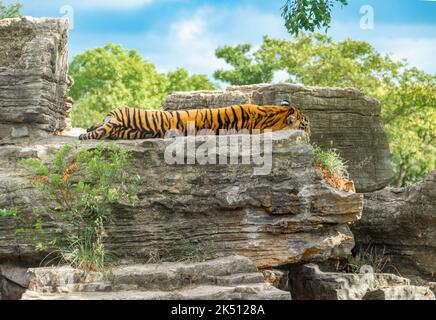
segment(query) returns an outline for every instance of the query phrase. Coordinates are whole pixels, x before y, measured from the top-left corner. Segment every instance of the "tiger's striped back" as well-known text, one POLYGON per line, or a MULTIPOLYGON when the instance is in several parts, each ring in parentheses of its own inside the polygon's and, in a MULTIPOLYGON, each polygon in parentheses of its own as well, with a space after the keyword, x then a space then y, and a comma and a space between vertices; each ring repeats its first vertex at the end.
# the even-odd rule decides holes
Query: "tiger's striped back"
POLYGON ((109 113, 103 124, 89 128, 87 134, 81 135, 79 139, 101 139, 105 138, 118 139, 164 138, 168 131, 177 131, 184 135, 190 131, 209 130, 213 134, 219 134, 221 129, 240 131, 244 129, 250 132, 254 130, 263 131, 267 129, 274 131, 285 129, 300 129, 306 131, 310 136, 310 129, 308 120, 298 109, 288 106, 259 106, 251 104, 244 104, 214 109, 200 109, 181 111, 165 111, 130 108, 118 108, 109 113))

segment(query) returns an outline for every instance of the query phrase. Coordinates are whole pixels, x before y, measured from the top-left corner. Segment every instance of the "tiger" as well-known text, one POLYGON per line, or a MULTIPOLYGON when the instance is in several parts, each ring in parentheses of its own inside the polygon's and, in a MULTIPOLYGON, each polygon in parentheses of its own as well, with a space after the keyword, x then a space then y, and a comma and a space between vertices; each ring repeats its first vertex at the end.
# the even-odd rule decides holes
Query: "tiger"
POLYGON ((311 131, 309 120, 298 108, 293 106, 285 99, 280 106, 260 106, 249 103, 218 108, 209 108, 188 110, 170 111, 150 110, 125 107, 112 110, 106 117, 102 123, 88 128, 86 133, 80 135, 79 140, 98 139, 134 139, 165 138, 167 133, 177 131, 186 136, 189 131, 188 127, 194 125, 194 133, 206 128, 212 134, 219 135, 221 129, 240 131, 244 129, 250 133, 255 131, 262 132, 268 129, 272 131, 287 129, 297 129, 305 131, 310 137, 311 131))

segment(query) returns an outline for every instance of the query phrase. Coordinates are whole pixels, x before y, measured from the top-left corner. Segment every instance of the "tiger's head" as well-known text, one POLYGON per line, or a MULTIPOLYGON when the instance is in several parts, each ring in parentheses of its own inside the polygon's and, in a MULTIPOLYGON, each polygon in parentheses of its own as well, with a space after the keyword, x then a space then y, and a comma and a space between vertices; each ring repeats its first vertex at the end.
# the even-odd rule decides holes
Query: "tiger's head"
POLYGON ((285 99, 285 100, 282 101, 281 106, 289 108, 289 112, 286 120, 286 124, 290 126, 293 129, 301 130, 305 131, 308 135, 310 138, 311 134, 311 130, 310 123, 308 119, 299 109, 295 107, 290 105, 289 101, 285 99))

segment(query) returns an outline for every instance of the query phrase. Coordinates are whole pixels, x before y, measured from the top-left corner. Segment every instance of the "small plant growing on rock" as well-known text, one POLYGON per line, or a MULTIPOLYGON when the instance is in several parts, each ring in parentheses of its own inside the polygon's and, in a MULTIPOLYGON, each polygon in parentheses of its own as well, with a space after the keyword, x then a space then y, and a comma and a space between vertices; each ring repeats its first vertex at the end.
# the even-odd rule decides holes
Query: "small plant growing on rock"
POLYGON ((351 191, 355 192, 354 185, 351 181, 348 181, 349 177, 346 162, 337 151, 332 149, 324 150, 316 144, 313 144, 314 156, 314 160, 317 171, 321 172, 328 183, 337 189, 351 191))
POLYGON ((58 260, 74 267, 91 270, 103 270, 107 264, 107 257, 104 246, 105 230, 105 224, 111 221, 111 204, 115 202, 126 202, 133 203, 137 201, 136 190, 140 180, 139 176, 130 174, 125 170, 130 155, 128 150, 117 147, 113 144, 99 144, 93 149, 83 149, 72 155, 72 149, 78 146, 65 145, 56 153, 52 164, 48 166, 38 159, 22 159, 21 164, 32 170, 34 175, 31 179, 32 184, 42 191, 51 205, 50 211, 56 219, 60 221, 64 229, 62 235, 54 241, 54 249, 49 256, 51 261, 58 260))
POLYGON ((343 263, 342 268, 344 271, 352 273, 359 273, 362 266, 366 265, 371 266, 375 273, 382 273, 390 261, 385 252, 385 248, 379 249, 373 246, 368 246, 367 248, 359 247, 355 249, 353 255, 351 256, 343 263))

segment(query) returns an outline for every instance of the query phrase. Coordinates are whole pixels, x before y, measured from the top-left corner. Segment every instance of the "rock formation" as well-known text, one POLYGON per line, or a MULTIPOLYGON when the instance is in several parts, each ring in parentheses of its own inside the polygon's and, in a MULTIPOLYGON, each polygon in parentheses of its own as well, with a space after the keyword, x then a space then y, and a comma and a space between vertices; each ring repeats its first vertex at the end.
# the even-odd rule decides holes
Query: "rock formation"
MULTIPOLYGON (((23 292, 27 299, 290 299, 289 290, 299 299, 434 299, 428 287, 412 286, 409 280, 392 275, 376 274, 369 283, 366 275, 323 272, 317 267, 303 263, 346 257, 354 246, 354 239, 349 227, 360 219, 363 205, 362 194, 337 190, 326 183, 314 167, 313 150, 305 133, 300 131, 275 132, 271 137, 271 154, 266 148, 248 154, 247 141, 241 136, 227 137, 236 141, 237 152, 215 146, 203 160, 217 160, 203 163, 195 155, 210 141, 208 137, 183 138, 178 146, 185 151, 181 163, 169 163, 167 150, 174 147, 175 140, 117 141, 117 145, 131 151, 130 173, 140 175, 139 202, 135 206, 119 203, 112 205, 113 220, 106 225, 107 236, 105 247, 121 266, 113 268, 113 279, 109 280, 100 273, 76 270, 69 267, 26 269, 40 263, 48 252, 35 250, 33 239, 16 237, 21 221, 0 215, 0 299, 17 299, 23 292), (172 251, 172 258, 183 260, 185 252, 218 259, 201 263, 164 263, 166 253, 172 251), (243 160, 247 155, 256 156, 261 162, 243 160), (276 290, 272 285, 288 291, 276 290), (151 260, 160 264, 148 264, 151 260)), ((18 18, 0 20, 0 120, 0 208, 15 208, 20 218, 41 218, 45 237, 51 238, 65 228, 48 209, 52 204, 28 183, 29 173, 18 164, 20 159, 36 158, 51 164, 55 153, 62 145, 77 139, 53 134, 70 130, 70 112, 73 102, 67 98, 71 80, 67 75, 67 20, 18 18)), ((369 192, 383 188, 389 183, 392 174, 386 137, 380 117, 380 103, 353 89, 318 88, 281 84, 231 87, 225 91, 176 93, 168 97, 164 107, 170 110, 231 105, 250 101, 258 105, 279 104, 284 98, 301 108, 311 120, 313 132, 312 141, 323 147, 336 148, 348 162, 350 174, 359 192, 369 192)), ((401 270, 411 265, 427 277, 435 273, 435 172, 423 182, 407 189, 387 189, 367 194, 364 218, 354 228, 359 244, 385 246, 390 255, 402 261, 401 270)), ((96 147, 97 141, 79 143, 73 152, 96 147)), ((428 284, 433 291, 436 285, 428 284)))
POLYGON ((360 91, 353 89, 321 88, 287 84, 280 84, 268 85, 239 86, 230 87, 223 91, 207 91, 180 93, 175 93, 169 96, 164 105, 164 109, 169 110, 193 109, 208 107, 212 108, 250 102, 260 105, 278 105, 285 99, 297 106, 309 117, 313 133, 311 141, 325 148, 335 148, 348 162, 350 176, 354 183, 358 192, 368 192, 378 190, 388 185, 392 177, 392 170, 387 139, 380 116, 380 105, 378 101, 364 96, 360 91))
POLYGON ((353 232, 358 240, 358 245, 364 248, 370 245, 385 249, 387 255, 391 256, 391 265, 403 274, 410 275, 420 275, 426 278, 434 278, 436 272, 436 172, 435 170, 421 182, 407 188, 388 188, 372 193, 365 194, 363 219, 353 226, 353 232))
POLYGON ((183 263, 166 263, 146 265, 133 265, 117 267, 112 272, 112 276, 108 280, 102 273, 94 272, 87 272, 66 267, 29 269, 27 274, 28 284, 28 290, 23 294, 23 299, 43 299, 52 300, 59 299, 90 300, 174 300, 234 299, 243 300, 253 299, 274 300, 289 300, 291 297, 289 292, 282 291, 264 282, 264 278, 250 259, 244 257, 232 256, 200 263, 187 264, 183 263))
MULTIPOLYGON (((142 177, 139 193, 139 202, 136 206, 114 205, 112 224, 107 227, 108 237, 107 249, 117 257, 142 262, 175 248, 196 250, 199 246, 216 256, 241 255, 252 258, 260 269, 304 261, 318 261, 346 256, 354 246, 354 240, 347 224, 358 220, 362 210, 362 195, 350 192, 338 191, 327 184, 313 166, 313 149, 307 142, 307 135, 301 131, 286 131, 272 134, 271 173, 264 175, 255 175, 255 169, 260 167, 254 163, 242 164, 242 152, 236 159, 236 164, 230 164, 230 154, 224 157, 229 164, 166 164, 164 151, 175 141, 162 139, 118 142, 116 144, 132 151, 131 169, 142 177)), ((44 209, 49 205, 42 200, 39 192, 29 187, 25 170, 16 164, 18 159, 34 157, 50 162, 56 149, 72 140, 65 137, 53 137, 24 148, 17 146, 0 146, 1 162, 0 176, 2 181, 0 207, 15 207, 21 215, 40 215, 45 221, 44 230, 48 237, 59 231, 59 227, 44 209)), ((0 260, 39 261, 43 254, 35 251, 31 243, 16 240, 15 230, 20 226, 10 218, 0 217, 0 260)), ((198 136, 195 140, 195 150, 209 138, 198 136)), ((210 157, 216 159, 224 154, 220 148, 211 152, 210 157)), ((92 148, 97 142, 81 143, 80 148, 92 148)), ((192 138, 182 138, 183 148, 187 149, 192 138)), ((242 150, 242 136, 234 136, 238 141, 238 149, 242 150)), ((189 152, 184 159, 191 157, 189 152)))
POLYGON ((0 119, 0 141, 4 143, 13 139, 34 136, 46 135, 50 133, 67 129, 69 108, 66 102, 69 83, 67 72, 68 65, 67 58, 67 41, 68 21, 64 19, 36 19, 28 17, 5 19, 0 20, 0 111, 2 115, 0 119))
MULTIPOLYGON (((291 268, 289 274, 293 299, 302 300, 436 300, 433 292, 426 286, 415 286, 410 284, 410 280, 393 274, 373 273, 371 269, 364 272, 355 274, 339 272, 323 272, 316 264, 308 264, 291 268)), ((370 268, 368 265, 364 268, 370 268)))

